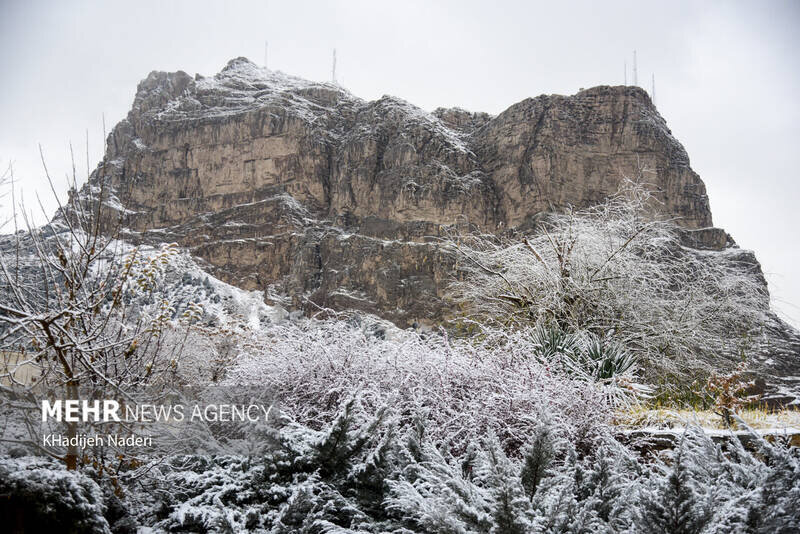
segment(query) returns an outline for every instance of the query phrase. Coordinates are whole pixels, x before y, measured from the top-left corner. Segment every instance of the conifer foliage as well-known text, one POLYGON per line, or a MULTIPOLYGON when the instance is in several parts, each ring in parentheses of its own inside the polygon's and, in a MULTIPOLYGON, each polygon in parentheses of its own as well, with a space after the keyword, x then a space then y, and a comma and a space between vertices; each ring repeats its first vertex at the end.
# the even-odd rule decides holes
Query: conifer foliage
MULTIPOLYGON (((753 436, 756 449, 747 450, 736 438, 719 445, 697 428, 688 428, 675 448, 663 457, 651 456, 646 462, 610 436, 599 437, 588 451, 578 451, 567 438, 567 428, 542 425, 525 446, 512 453, 492 434, 462 453, 452 454, 432 440, 423 416, 403 425, 399 411, 387 408, 374 413, 355 397, 343 402, 334 421, 317 431, 283 415, 260 436, 269 446, 258 456, 178 456, 153 464, 146 479, 138 478, 125 499, 131 517, 156 532, 359 533, 575 533, 606 532, 691 534, 728 532, 789 533, 800 529, 800 467, 796 451, 753 436), (150 488, 147 492, 136 491, 142 484, 150 488)), ((100 488, 84 474, 65 472, 54 464, 26 466, 26 482, 17 474, 19 460, 5 460, 0 466, 0 489, 7 492, 12 485, 25 484, 34 501, 48 498, 50 488, 34 482, 41 479, 64 480, 74 489, 75 501, 58 504, 86 517, 87 532, 106 532, 112 522, 100 488)))

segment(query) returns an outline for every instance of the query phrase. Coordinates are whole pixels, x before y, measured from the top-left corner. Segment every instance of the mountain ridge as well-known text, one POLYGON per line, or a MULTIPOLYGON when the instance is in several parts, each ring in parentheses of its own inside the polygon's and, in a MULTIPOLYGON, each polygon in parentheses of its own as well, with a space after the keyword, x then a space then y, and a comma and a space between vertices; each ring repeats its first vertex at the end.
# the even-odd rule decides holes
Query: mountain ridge
POLYGON ((455 262, 452 254, 438 245, 443 228, 458 224, 494 234, 533 227, 544 213, 599 203, 616 190, 625 175, 643 174, 654 183, 661 213, 679 219, 692 246, 720 250, 733 243, 726 233, 713 227, 705 186, 689 165, 688 156, 641 88, 600 86, 570 96, 548 95, 525 99, 496 116, 443 107, 429 113, 395 96, 366 102, 335 84, 308 81, 259 67, 244 58, 234 58, 215 77, 153 71, 139 85, 130 113, 108 136, 106 156, 81 194, 91 198, 103 183, 116 200, 106 202, 108 221, 121 217, 127 240, 176 241, 210 264, 214 275, 246 289, 290 296, 292 307, 319 306, 360 309, 403 325, 436 321, 446 309, 442 299, 455 262))

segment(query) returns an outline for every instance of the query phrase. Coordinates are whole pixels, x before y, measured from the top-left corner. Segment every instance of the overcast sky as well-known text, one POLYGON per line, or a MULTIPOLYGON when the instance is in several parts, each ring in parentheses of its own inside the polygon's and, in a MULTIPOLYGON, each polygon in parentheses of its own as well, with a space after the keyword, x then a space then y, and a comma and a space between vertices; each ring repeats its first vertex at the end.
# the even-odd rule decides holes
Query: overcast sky
MULTIPOLYGON (((742 247, 755 249, 769 280, 774 306, 797 325, 800 319, 799 241, 800 215, 800 61, 800 1, 725 2, 608 2, 469 2, 396 1, 332 2, 277 1, 273 2, 174 1, 88 2, 0 0, 0 167, 12 162, 28 208, 35 207, 37 190, 50 213, 53 209, 38 157, 40 142, 59 191, 65 191, 69 161, 68 142, 74 144, 83 181, 86 173, 85 138, 88 129, 91 168, 102 156, 102 116, 109 131, 128 111, 138 82, 154 69, 214 75, 233 57, 246 56, 258 63, 264 62, 264 41, 269 40, 269 67, 314 80, 329 80, 332 48, 338 49, 337 80, 354 94, 371 100, 389 93, 429 110, 445 105, 496 114, 523 98, 546 93, 571 94, 583 87, 623 83, 625 60, 628 64, 628 83, 632 83, 632 52, 637 50, 640 85, 650 91, 651 74, 655 74, 657 106, 707 186, 715 224, 728 230, 742 247)), ((8 217, 10 198, 0 198, 0 216, 8 217)))

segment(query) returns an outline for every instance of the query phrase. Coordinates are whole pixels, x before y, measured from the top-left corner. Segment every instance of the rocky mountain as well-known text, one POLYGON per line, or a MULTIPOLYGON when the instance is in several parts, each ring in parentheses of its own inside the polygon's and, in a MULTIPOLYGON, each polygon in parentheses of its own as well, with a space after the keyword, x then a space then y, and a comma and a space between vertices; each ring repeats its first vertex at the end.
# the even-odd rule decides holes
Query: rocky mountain
POLYGON ((454 257, 438 243, 444 225, 462 224, 493 234, 527 226, 543 213, 570 206, 590 206, 614 192, 623 178, 645 172, 645 178, 658 189, 662 212, 679 218, 689 241, 699 248, 723 249, 729 241, 724 231, 714 229, 704 184, 690 166, 686 151, 674 138, 644 90, 637 87, 595 87, 570 96, 549 95, 523 100, 497 116, 454 109, 438 109, 430 114, 394 96, 364 102, 336 84, 311 82, 260 68, 243 58, 236 58, 214 77, 154 71, 140 84, 130 113, 109 135, 106 157, 81 194, 95 196, 103 182, 115 196, 106 203, 110 222, 122 214, 127 239, 157 242, 176 241, 207 262, 216 276, 241 288, 264 290, 271 299, 295 308, 354 308, 382 316, 401 325, 434 321, 443 313, 442 295, 451 276, 454 257))

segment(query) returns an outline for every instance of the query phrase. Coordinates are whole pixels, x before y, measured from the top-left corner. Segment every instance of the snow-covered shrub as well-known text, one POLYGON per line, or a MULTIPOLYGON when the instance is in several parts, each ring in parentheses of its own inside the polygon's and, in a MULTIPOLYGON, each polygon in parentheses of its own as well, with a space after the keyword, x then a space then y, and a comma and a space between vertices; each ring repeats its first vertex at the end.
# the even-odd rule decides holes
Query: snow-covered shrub
POLYGON ((530 492, 531 466, 541 462, 539 453, 520 459, 508 458, 490 437, 471 457, 448 458, 429 449, 414 463, 405 466, 401 479, 389 482, 392 492, 387 504, 404 519, 403 526, 415 532, 623 532, 648 533, 796 532, 800 525, 800 511, 797 451, 774 446, 754 436, 759 451, 749 452, 733 436, 725 449, 698 429, 689 429, 678 446, 663 459, 642 459, 612 440, 601 441, 593 451, 581 454, 567 441, 560 440, 554 455, 545 455, 546 468, 534 491, 530 492), (477 466, 474 470, 458 469, 466 461, 477 466))
POLYGON ((665 473, 653 472, 651 476, 651 482, 641 491, 639 512, 637 516, 637 524, 641 530, 658 534, 700 534, 711 519, 713 511, 711 507, 712 501, 702 494, 703 487, 698 480, 692 477, 684 449, 680 447, 672 457, 672 461, 665 473))
POLYGON ((342 406, 338 416, 322 430, 317 431, 285 419, 275 428, 268 439, 270 445, 263 457, 255 459, 228 456, 210 457, 179 457, 158 468, 158 476, 154 476, 154 484, 162 486, 161 501, 157 507, 167 512, 157 526, 172 531, 227 532, 258 531, 283 532, 324 532, 326 524, 354 528, 362 522, 370 523, 381 514, 385 478, 390 476, 387 447, 391 444, 392 427, 382 411, 373 417, 351 399, 342 406))
POLYGON ((588 454, 578 453, 567 439, 552 427, 542 426, 526 446, 524 458, 508 457, 492 436, 475 445, 473 454, 451 459, 428 447, 405 467, 400 480, 388 482, 393 491, 387 502, 390 508, 403 519, 403 525, 414 532, 461 532, 480 533, 521 532, 528 533, 557 532, 614 532, 631 526, 630 520, 620 513, 631 495, 635 494, 637 474, 624 464, 633 461, 619 445, 603 447, 604 439, 588 454))
POLYGON ((666 372, 683 378, 696 370, 707 374, 716 367, 729 366, 754 344, 768 309, 766 286, 755 265, 749 267, 740 250, 731 248, 716 252, 698 250, 684 246, 680 229, 670 220, 659 219, 650 209, 653 199, 645 187, 628 181, 619 193, 591 208, 550 215, 528 236, 455 235, 446 242, 461 253, 460 279, 452 284, 452 297, 467 316, 482 324, 494 323, 509 327, 543 324, 556 326, 571 333, 592 333, 602 337, 610 335, 628 351, 639 356, 653 376, 666 372))
MULTIPOLYGON (((265 445, 261 456, 175 456, 148 466, 147 474, 130 481, 122 477, 127 508, 136 512, 139 523, 155 532, 315 533, 336 532, 427 534, 556 533, 793 533, 800 528, 800 472, 797 450, 771 444, 754 434, 748 450, 735 437, 718 444, 696 427, 688 429, 674 448, 662 457, 635 453, 608 435, 601 435, 577 448, 567 425, 543 422, 537 426, 517 453, 509 454, 500 439, 490 433, 456 454, 436 441, 435 422, 417 418, 403 425, 402 405, 373 411, 362 399, 350 399, 340 404, 332 421, 315 430, 286 416, 278 418, 262 437, 265 445)), ((28 496, 25 487, 35 487, 34 495, 47 495, 53 506, 82 511, 80 517, 95 517, 97 528, 86 532, 107 532, 100 489, 82 475, 65 471, 59 464, 27 459, 0 462, 0 496, 9 496, 26 507, 43 499, 28 496)))
POLYGON ((800 466, 797 449, 774 445, 754 433, 752 436, 754 451, 746 450, 739 440, 732 437, 724 445, 716 443, 698 428, 689 428, 666 463, 656 463, 639 485, 634 521, 641 531, 654 532, 702 532, 714 533, 733 532, 784 533, 797 532, 800 527, 800 466))
POLYGON ((109 526, 104 516, 106 509, 102 491, 96 483, 82 474, 64 470, 62 465, 43 459, 27 457, 18 459, 0 458, 0 522, 0 530, 8 529, 13 532, 62 532, 72 534, 110 534, 109 526))
POLYGON ((274 393, 282 408, 300 422, 318 428, 332 420, 341 400, 358 394, 365 405, 376 411, 382 405, 398 406, 404 425, 416 417, 424 418, 433 439, 456 451, 463 451, 472 442, 494 432, 508 452, 520 449, 544 416, 555 424, 564 424, 578 441, 606 431, 604 424, 610 420, 611 410, 607 392, 602 384, 576 376, 557 365, 542 361, 535 356, 539 346, 528 332, 489 328, 477 339, 451 339, 442 332, 424 335, 405 331, 395 331, 382 338, 371 335, 363 329, 338 320, 320 321, 309 320, 275 325, 250 340, 250 348, 242 352, 224 381, 228 386, 259 384, 274 393))

